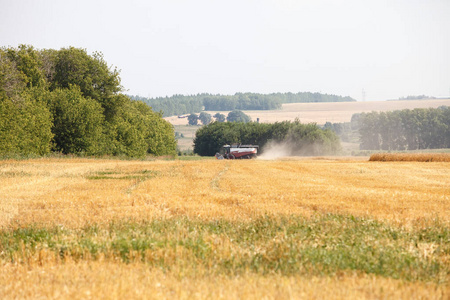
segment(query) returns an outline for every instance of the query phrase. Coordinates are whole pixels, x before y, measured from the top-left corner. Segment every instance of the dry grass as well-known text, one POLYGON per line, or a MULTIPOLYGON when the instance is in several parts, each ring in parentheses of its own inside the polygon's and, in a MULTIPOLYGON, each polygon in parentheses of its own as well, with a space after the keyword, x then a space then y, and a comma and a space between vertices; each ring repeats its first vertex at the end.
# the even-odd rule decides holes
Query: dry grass
MULTIPOLYGON (((47 159, 0 162, 0 225, 3 232, 16 232, 33 228, 68 230, 59 242, 76 248, 79 242, 87 248, 87 235, 71 234, 87 228, 110 228, 111 224, 138 221, 166 220, 178 225, 181 217, 199 223, 220 221, 252 223, 261 218, 299 217, 311 218, 328 214, 360 217, 382 222, 390 236, 399 228, 405 231, 404 243, 397 239, 392 241, 404 249, 399 255, 409 253, 421 263, 432 263, 430 256, 441 266, 442 283, 415 281, 411 282, 389 276, 368 275, 363 271, 339 271, 332 276, 318 276, 314 273, 288 274, 273 272, 263 274, 247 271, 234 276, 213 271, 215 267, 207 265, 209 260, 197 255, 204 250, 193 245, 193 252, 183 252, 184 247, 160 248, 156 254, 171 262, 172 269, 163 270, 139 259, 127 264, 120 261, 121 255, 94 259, 86 253, 76 259, 69 255, 64 261, 50 249, 51 245, 29 243, 19 247, 12 255, 22 259, 9 261, 4 258, 0 260, 0 298, 265 298, 269 299, 302 298, 444 298, 449 296, 447 271, 450 264, 449 254, 435 249, 448 249, 448 227, 450 223, 450 165, 446 162, 427 163, 417 162, 388 162, 382 163, 341 159, 324 158, 308 160, 253 161, 124 161, 77 159, 47 159), (431 241, 419 241, 414 245, 411 233, 422 236, 421 230, 431 230, 438 220, 441 230, 435 235, 444 248, 431 241), (189 261, 180 260, 176 257, 189 257, 189 261)), ((197 245, 205 243, 216 257, 227 258, 225 250, 247 257, 245 245, 232 243, 229 231, 221 234, 205 234, 197 245), (224 246, 215 253, 211 245, 224 246)), ((257 253, 284 245, 283 228, 264 244, 249 244, 257 253)), ((113 243, 122 240, 114 233, 90 235, 93 243, 113 243)), ((192 232, 181 226, 168 240, 189 242, 192 232)), ((303 243, 315 249, 331 236, 325 235, 303 243)), ((142 237, 136 227, 127 237, 130 244, 142 237)), ((365 241, 374 247, 391 247, 389 239, 382 245, 376 240, 365 241)), ((342 226, 347 228, 351 218, 345 217, 342 226)))
POLYGON ((282 277, 274 275, 260 276, 251 273, 236 277, 221 276, 192 278, 175 276, 173 274, 149 268, 142 264, 125 264, 115 263, 107 264, 100 262, 87 262, 77 263, 69 262, 63 265, 48 265, 38 268, 33 268, 17 265, 8 265, 0 267, 0 297, 5 298, 34 299, 192 299, 444 299, 450 292, 443 286, 438 287, 425 283, 415 283, 405 282, 388 278, 378 278, 374 276, 351 274, 347 276, 325 277, 294 276, 282 277), (11 280, 12 275, 15 280, 11 280))
POLYGON ((58 224, 73 228, 81 227, 87 224, 109 224, 112 220, 129 219, 146 219, 185 216, 207 220, 223 219, 230 220, 250 220, 265 215, 296 215, 309 216, 315 213, 349 214, 404 224, 437 217, 446 222, 450 221, 450 169, 448 163, 403 163, 396 162, 376 163, 365 161, 332 160, 324 158, 320 160, 250 161, 158 161, 154 162, 98 160, 52 160, 4 161, 0 163, 0 187, 2 219, 3 225, 19 227, 32 224, 51 225, 58 224))
POLYGON ((174 131, 180 133, 178 134, 183 134, 184 137, 177 140, 177 145, 180 150, 184 150, 193 149, 193 140, 195 136, 196 131, 201 127, 199 126, 178 125, 174 125, 174 131))
POLYGON ((370 156, 370 161, 394 161, 425 162, 450 162, 450 153, 377 153, 370 156))

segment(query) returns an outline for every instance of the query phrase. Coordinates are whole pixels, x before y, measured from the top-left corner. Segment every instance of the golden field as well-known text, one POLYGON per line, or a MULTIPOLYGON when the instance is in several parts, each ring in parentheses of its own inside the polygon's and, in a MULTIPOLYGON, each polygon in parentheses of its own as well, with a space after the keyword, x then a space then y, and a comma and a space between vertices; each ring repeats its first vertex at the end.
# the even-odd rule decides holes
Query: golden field
POLYGON ((365 216, 404 224, 437 217, 445 221, 450 221, 450 165, 446 163, 403 163, 393 162, 381 163, 340 159, 325 159, 268 161, 259 160, 241 161, 220 161, 214 160, 192 161, 125 161, 82 159, 44 159, 24 161, 0 161, 0 170, 3 219, 3 225, 14 226, 26 226, 32 224, 52 225, 57 224, 70 227, 78 227, 93 223, 107 223, 117 219, 185 216, 209 220, 220 218, 231 220, 245 220, 264 215, 299 215, 308 216, 316 212, 365 216))
POLYGON ((31 268, 20 266, 8 266, 0 271, 0 281, 3 285, 0 289, 0 294, 11 298, 30 299, 406 299, 448 299, 449 290, 426 283, 414 283, 363 275, 355 275, 341 276, 337 278, 329 277, 311 277, 297 276, 283 277, 274 275, 262 276, 250 274, 234 277, 222 276, 195 278, 182 278, 156 270, 152 270, 142 264, 123 264, 95 262, 67 263, 63 265, 50 265, 37 268, 31 268))
POLYGON ((88 159, 60 159, 8 160, 0 162, 0 298, 185 298, 249 298, 284 299, 289 298, 342 299, 355 298, 444 299, 449 297, 450 261, 450 164, 446 162, 373 162, 348 158, 309 158, 303 159, 226 161, 212 160, 188 161, 131 161, 88 159))
POLYGON ((370 156, 370 161, 407 161, 428 162, 450 162, 450 153, 377 153, 370 156))

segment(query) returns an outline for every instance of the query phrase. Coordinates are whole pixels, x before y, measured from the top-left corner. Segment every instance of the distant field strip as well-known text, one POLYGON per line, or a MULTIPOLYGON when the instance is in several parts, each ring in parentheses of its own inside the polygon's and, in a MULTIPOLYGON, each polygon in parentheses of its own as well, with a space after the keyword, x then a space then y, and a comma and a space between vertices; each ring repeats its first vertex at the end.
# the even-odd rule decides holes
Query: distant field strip
POLYGON ((450 162, 450 153, 378 153, 370 156, 370 161, 407 161, 428 162, 450 162))

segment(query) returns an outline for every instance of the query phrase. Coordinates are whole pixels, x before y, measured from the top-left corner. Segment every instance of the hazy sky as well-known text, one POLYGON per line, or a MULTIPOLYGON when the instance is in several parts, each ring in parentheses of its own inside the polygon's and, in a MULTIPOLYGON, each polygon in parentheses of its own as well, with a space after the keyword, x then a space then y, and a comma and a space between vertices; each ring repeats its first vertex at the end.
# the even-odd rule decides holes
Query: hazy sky
POLYGON ((265 93, 310 91, 350 96, 362 101, 362 89, 366 91, 366 100, 386 100, 411 95, 450 96, 450 0, 309 0, 220 0, 164 0, 158 1, 130 0, 126 1, 110 0, 0 0, 0 46, 16 46, 27 43, 39 49, 48 48, 58 49, 71 46, 87 49, 88 53, 99 51, 103 53, 107 62, 121 69, 122 84, 130 94, 152 97, 177 94, 255 92, 265 93))

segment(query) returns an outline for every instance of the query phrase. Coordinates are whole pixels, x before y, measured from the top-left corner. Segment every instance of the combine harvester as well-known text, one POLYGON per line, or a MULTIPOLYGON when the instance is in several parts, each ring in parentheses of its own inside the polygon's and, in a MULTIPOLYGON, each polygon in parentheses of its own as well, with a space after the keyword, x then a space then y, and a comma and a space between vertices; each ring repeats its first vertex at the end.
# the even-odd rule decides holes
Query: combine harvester
POLYGON ((233 144, 231 145, 224 145, 221 150, 220 153, 216 153, 216 155, 215 155, 217 159, 249 159, 256 158, 259 146, 257 145, 249 145, 233 144))

